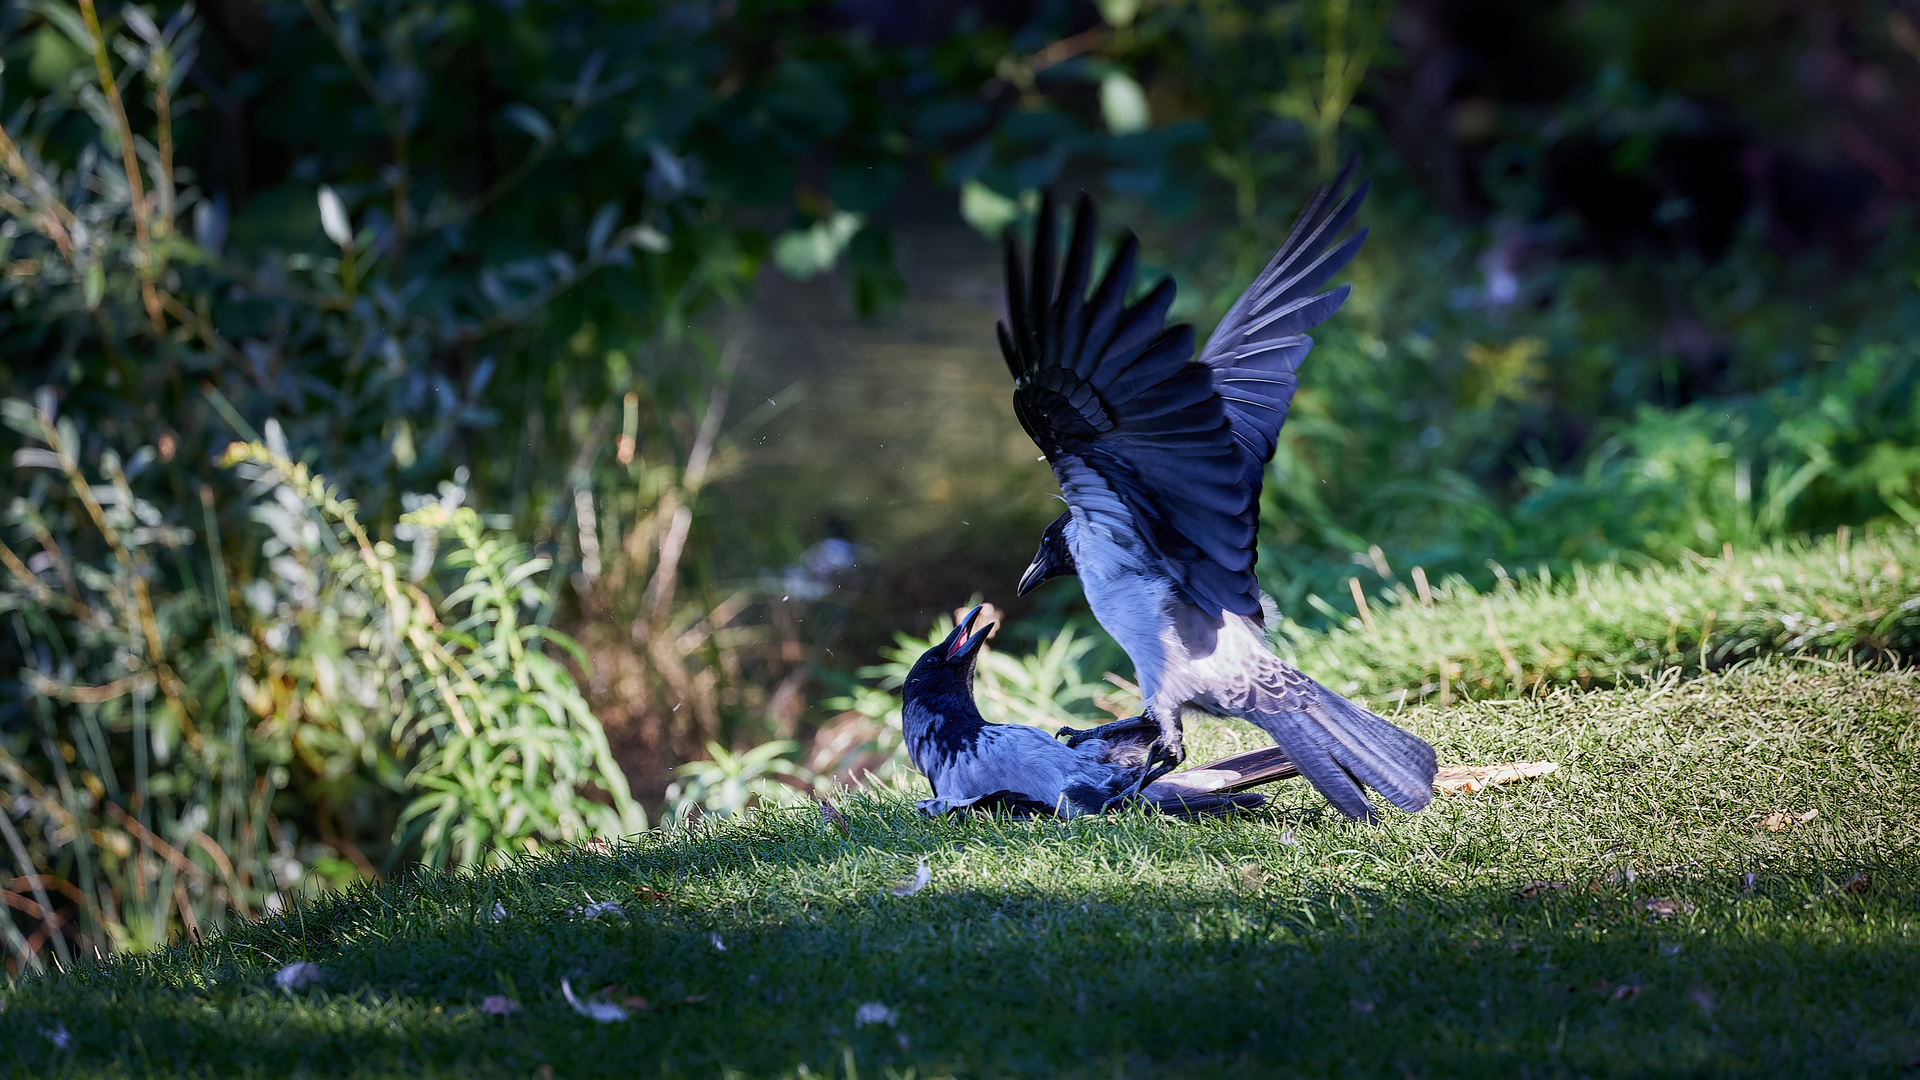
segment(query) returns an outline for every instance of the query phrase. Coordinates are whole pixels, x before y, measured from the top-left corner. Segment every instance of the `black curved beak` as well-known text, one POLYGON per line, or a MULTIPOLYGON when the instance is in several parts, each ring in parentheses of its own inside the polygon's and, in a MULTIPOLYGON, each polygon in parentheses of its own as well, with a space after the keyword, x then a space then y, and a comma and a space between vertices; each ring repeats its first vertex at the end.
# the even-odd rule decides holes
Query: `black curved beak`
POLYGON ((996 624, 989 622, 977 629, 973 629, 973 625, 985 605, 977 605, 964 616, 951 635, 946 657, 949 662, 970 655, 979 648, 996 624))
POLYGON ((1045 563, 1045 554, 1038 554, 1020 578, 1017 588, 1017 596, 1023 596, 1047 580, 1049 567, 1045 563))

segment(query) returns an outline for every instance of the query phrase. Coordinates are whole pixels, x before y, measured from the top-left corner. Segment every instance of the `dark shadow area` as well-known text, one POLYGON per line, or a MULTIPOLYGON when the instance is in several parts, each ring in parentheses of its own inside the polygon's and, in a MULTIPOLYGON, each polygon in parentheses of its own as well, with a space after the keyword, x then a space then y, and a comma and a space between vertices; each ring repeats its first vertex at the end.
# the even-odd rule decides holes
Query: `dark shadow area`
MULTIPOLYGON (((847 1052, 866 1070, 913 1065, 921 1074, 1228 1075, 1250 1068, 1361 1075, 1895 1074, 1920 1052, 1911 1017, 1920 1004, 1920 948, 1914 937, 1920 862, 1816 862, 1761 876, 1749 891, 1727 873, 1649 872, 1630 882, 1442 884, 1427 871, 1335 857, 1374 881, 1252 880, 1228 886, 1096 887, 935 888, 919 897, 812 901, 773 892, 757 903, 703 901, 703 874, 750 864, 771 883, 782 869, 849 850, 834 842, 692 840, 606 859, 576 858, 539 864, 527 885, 553 889, 549 912, 522 897, 504 922, 474 918, 492 898, 488 879, 424 879, 417 895, 382 889, 401 912, 432 902, 439 918, 358 917, 350 941, 329 933, 328 902, 200 953, 210 963, 202 986, 160 985, 138 976, 138 960, 28 990, 0 1022, 26 1075, 69 1066, 108 1073, 189 1068, 202 1051, 253 1075, 372 1075, 440 1069, 475 1075, 523 1074, 550 1064, 557 1075, 702 1075, 724 1065, 762 1076, 798 1067, 838 1075, 847 1052), (645 998, 626 1023, 596 1024, 575 1015, 557 993, 562 977, 581 993, 617 985, 616 999, 645 998), (264 984, 289 947, 326 968, 325 993, 288 995, 264 984), (627 916, 592 920, 560 913, 583 887, 624 898, 627 916), (470 1011, 489 993, 513 994, 525 1011, 501 1019, 470 1011), (74 1036, 72 1057, 56 1052, 38 1032, 57 1020, 74 1036), (881 1002, 892 1019, 857 1026, 855 1008, 881 1002), (632 899, 634 886, 666 887, 670 899, 652 906, 632 899)), ((1031 829, 1087 838, 1118 823, 1063 829, 1003 822, 944 829, 888 848, 890 860, 923 844, 971 859, 1021 858, 1031 829)), ((858 816, 857 850, 905 823, 858 816)), ((1250 839, 1255 848, 1284 822, 1315 829, 1315 814, 1282 813, 1250 839)), ((1196 843, 1230 831, 1201 824, 1196 843)))

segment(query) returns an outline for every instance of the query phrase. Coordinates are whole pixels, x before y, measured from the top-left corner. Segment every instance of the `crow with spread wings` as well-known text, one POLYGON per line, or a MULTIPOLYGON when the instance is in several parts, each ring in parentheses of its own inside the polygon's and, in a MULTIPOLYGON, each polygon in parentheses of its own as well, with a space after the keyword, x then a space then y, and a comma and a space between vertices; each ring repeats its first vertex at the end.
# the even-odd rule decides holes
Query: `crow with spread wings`
MULTIPOLYGON (((1337 311, 1350 289, 1317 290, 1357 252, 1366 230, 1339 239, 1366 194, 1367 183, 1340 199, 1347 173, 1313 196, 1282 247, 1220 323, 1196 359, 1191 326, 1163 324, 1176 290, 1169 279, 1127 305, 1139 246, 1128 234, 1090 295, 1097 226, 1092 202, 1082 196, 1060 271, 1053 200, 1042 202, 1030 265, 1010 231, 1007 240, 1008 322, 998 326, 1000 346, 1016 383, 1015 412, 1058 478, 1068 510, 1049 526, 1018 590, 1023 594, 1054 575, 1077 574, 1095 617, 1133 659, 1146 710, 1142 719, 1117 723, 1153 726, 1149 784, 1184 758, 1181 723, 1184 710, 1245 719, 1269 733, 1303 775, 1347 817, 1373 819, 1364 784, 1404 811, 1419 811, 1430 802, 1437 761, 1430 745, 1310 679, 1270 651, 1254 568, 1260 489, 1297 384, 1295 371, 1313 344, 1305 332, 1337 311)), ((1070 738, 1113 738, 1116 724, 1070 738)))

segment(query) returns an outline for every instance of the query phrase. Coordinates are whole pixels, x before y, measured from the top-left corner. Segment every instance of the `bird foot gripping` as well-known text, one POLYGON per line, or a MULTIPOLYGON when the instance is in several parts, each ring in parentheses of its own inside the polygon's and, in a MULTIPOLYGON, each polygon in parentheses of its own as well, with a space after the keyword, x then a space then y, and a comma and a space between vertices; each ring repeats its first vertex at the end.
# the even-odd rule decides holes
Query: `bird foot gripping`
POLYGON ((1150 745, 1145 768, 1135 789, 1136 793, 1174 770, 1185 760, 1184 742, 1176 737, 1170 746, 1164 733, 1150 745))
POLYGON ((1076 748, 1083 743, 1092 740, 1118 741, 1137 737, 1144 733, 1158 734, 1160 726, 1149 717, 1143 715, 1119 720, 1087 729, 1063 727, 1056 732, 1056 737, 1065 738, 1069 748, 1076 748))

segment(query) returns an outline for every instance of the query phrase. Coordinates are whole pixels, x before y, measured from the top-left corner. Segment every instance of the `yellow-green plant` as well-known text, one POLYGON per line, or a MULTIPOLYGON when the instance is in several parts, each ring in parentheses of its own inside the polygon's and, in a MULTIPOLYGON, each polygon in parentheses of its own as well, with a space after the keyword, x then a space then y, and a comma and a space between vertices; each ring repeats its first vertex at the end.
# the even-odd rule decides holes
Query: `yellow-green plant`
POLYGON ((512 847, 536 852, 544 844, 640 832, 647 823, 571 673, 545 649, 551 645, 585 660, 573 642, 532 615, 549 609, 549 594, 537 578, 552 565, 503 532, 487 529, 458 488, 403 515, 417 555, 411 578, 424 579, 435 560, 460 572, 457 585, 437 603, 410 578, 393 542, 372 539, 358 520, 355 506, 280 448, 252 441, 230 445, 222 461, 259 485, 291 494, 321 529, 336 534, 339 551, 326 559, 328 576, 320 588, 355 595, 363 621, 357 626, 334 626, 333 633, 398 689, 379 700, 396 754, 413 762, 404 785, 416 793, 399 817, 398 852, 418 839, 424 860, 434 865, 483 863, 512 847))

